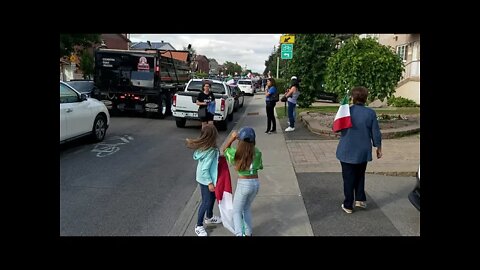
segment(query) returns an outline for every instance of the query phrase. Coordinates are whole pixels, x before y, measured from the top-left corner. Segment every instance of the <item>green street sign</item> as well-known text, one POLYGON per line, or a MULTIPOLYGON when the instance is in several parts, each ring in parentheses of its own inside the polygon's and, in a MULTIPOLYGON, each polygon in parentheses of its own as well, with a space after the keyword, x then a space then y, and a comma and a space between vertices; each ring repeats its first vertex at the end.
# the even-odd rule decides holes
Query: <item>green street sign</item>
POLYGON ((292 59, 293 55, 293 44, 281 44, 281 59, 292 59))
POLYGON ((281 59, 292 59, 293 57, 293 52, 282 52, 281 55, 281 59))
POLYGON ((284 52, 292 52, 293 50, 293 44, 281 44, 281 51, 284 52))

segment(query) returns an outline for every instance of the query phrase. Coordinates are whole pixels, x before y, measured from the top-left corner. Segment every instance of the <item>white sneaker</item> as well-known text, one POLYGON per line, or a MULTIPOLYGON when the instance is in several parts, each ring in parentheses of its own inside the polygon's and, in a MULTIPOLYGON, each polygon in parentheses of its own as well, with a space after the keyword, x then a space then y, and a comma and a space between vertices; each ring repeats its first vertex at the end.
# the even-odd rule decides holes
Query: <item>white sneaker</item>
POLYGON ((342 210, 349 214, 353 213, 353 210, 346 208, 345 208, 343 204, 341 206, 342 210))
POLYGON ((287 132, 294 131, 295 129, 296 128, 288 127, 284 130, 287 132))
POLYGON ((217 216, 214 215, 209 219, 206 218, 204 221, 205 224, 218 224, 222 223, 221 218, 217 216))
POLYGON ((204 227, 202 226, 196 226, 195 228, 195 232, 197 235, 198 236, 208 236, 208 235, 204 227))
POLYGON ((365 209, 367 208, 367 205, 365 201, 355 201, 355 207, 357 207, 365 209))

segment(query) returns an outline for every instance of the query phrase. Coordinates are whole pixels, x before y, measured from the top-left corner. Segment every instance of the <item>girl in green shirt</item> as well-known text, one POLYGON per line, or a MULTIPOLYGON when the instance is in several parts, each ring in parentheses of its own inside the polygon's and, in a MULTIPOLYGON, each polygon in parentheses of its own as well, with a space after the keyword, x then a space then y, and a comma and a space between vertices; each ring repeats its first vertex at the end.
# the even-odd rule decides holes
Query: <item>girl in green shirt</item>
POLYGON ((233 202, 233 216, 235 236, 252 236, 252 220, 250 207, 259 190, 258 170, 263 169, 262 159, 262 155, 259 149, 255 147, 255 131, 250 127, 243 127, 239 132, 233 131, 222 151, 229 163, 235 166, 235 169, 238 173, 238 180, 233 202), (230 147, 235 140, 238 140, 237 148, 230 147))

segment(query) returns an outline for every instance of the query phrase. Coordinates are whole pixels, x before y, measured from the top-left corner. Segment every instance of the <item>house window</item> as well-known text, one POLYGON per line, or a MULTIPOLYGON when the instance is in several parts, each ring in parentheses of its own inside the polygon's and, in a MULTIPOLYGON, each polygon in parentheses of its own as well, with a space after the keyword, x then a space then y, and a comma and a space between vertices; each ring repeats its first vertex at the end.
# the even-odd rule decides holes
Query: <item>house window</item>
POLYGON ((400 45, 402 46, 397 46, 396 49, 397 54, 398 54, 403 61, 406 61, 407 57, 406 51, 407 49, 407 45, 400 45))

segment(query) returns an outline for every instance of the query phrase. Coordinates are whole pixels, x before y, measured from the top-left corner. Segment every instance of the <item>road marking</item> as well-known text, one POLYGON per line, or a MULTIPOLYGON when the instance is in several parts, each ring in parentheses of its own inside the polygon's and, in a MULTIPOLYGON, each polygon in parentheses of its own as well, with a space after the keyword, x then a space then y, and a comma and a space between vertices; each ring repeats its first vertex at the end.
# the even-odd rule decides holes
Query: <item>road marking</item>
POLYGON ((119 145, 127 144, 131 141, 134 140, 132 136, 127 135, 123 135, 125 136, 114 136, 103 142, 97 143, 93 149, 90 151, 98 154, 95 155, 98 157, 104 157, 109 156, 119 151, 120 149, 119 145), (113 142, 116 141, 116 143, 107 143, 109 142, 113 142))

